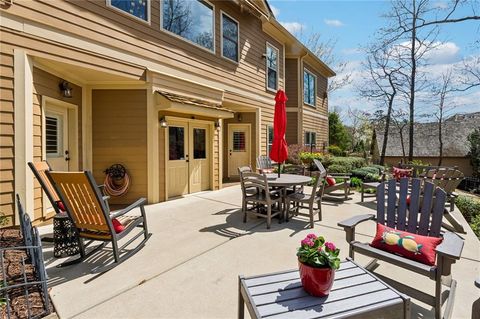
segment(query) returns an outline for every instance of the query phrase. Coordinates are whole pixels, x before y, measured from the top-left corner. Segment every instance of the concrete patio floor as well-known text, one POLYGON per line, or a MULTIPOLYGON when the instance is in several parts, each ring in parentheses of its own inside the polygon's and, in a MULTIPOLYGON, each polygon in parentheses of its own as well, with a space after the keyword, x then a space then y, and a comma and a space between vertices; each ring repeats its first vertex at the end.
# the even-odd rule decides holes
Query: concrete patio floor
MULTIPOLYGON (((153 235, 142 250, 118 266, 101 275, 93 275, 88 272, 96 265, 109 261, 112 257, 110 249, 106 249, 93 255, 83 263, 64 268, 55 268, 62 260, 52 258, 52 248, 46 244, 45 254, 51 296, 59 318, 237 318, 238 275, 242 274, 248 276, 296 268, 297 264, 295 253, 299 243, 310 231, 322 235, 340 247, 342 258, 347 257, 348 251, 343 229, 337 227, 337 222, 357 214, 374 213, 374 206, 370 197, 367 203, 361 203, 358 194, 353 194, 351 199, 343 203, 324 202, 322 222, 316 221, 314 230, 308 228, 308 221, 304 218, 296 218, 288 223, 279 224, 275 219, 270 230, 266 229, 264 219, 250 218, 247 223, 243 223, 240 208, 241 193, 238 185, 217 191, 195 194, 182 198, 146 207, 149 230, 153 235)), ((475 288, 474 279, 480 275, 480 243, 468 227, 462 259, 453 266, 453 276, 458 282, 453 318, 471 318, 473 302, 480 298, 480 289, 475 288)), ((434 282, 394 266, 381 264, 376 271, 433 294, 434 282)), ((413 299, 412 318, 433 318, 432 308, 413 299)), ((357 228, 357 239, 371 241, 375 231, 375 223, 367 222, 357 228)), ((368 259, 358 255, 359 264, 366 264, 368 259)), ((455 210, 454 215, 466 225, 459 212, 455 210)), ((41 232, 48 232, 48 227, 41 232)))

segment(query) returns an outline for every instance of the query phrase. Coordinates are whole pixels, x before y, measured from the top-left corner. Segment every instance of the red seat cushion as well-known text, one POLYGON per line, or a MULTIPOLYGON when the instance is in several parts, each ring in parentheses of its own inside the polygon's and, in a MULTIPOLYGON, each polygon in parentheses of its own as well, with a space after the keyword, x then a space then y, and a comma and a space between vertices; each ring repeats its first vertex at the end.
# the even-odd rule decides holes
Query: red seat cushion
POLYGON ((326 179, 328 186, 334 186, 336 183, 335 178, 331 177, 332 176, 327 176, 326 179))
POLYGON ((394 229, 377 223, 377 231, 375 237, 370 245, 373 247, 411 259, 431 266, 435 265, 436 252, 435 249, 441 243, 443 239, 439 237, 434 237, 424 236, 394 229))
POLYGON ((116 233, 121 233, 125 228, 125 226, 120 223, 116 218, 113 218, 112 221, 113 227, 116 233))
POLYGON ((393 167, 393 176, 398 182, 401 178, 406 177, 411 177, 412 175, 413 169, 402 169, 397 167, 393 167))
POLYGON ((66 210, 64 205, 62 201, 57 201, 56 204, 58 208, 61 212, 65 212, 66 210))

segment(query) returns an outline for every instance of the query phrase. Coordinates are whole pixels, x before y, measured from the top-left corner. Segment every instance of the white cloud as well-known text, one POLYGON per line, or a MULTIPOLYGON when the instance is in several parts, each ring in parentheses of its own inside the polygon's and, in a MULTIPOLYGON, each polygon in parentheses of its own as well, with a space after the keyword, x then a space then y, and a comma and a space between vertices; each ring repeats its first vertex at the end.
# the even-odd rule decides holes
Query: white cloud
POLYGON ((446 2, 440 1, 438 1, 433 4, 433 8, 443 9, 443 10, 448 8, 448 4, 446 2))
POLYGON ((325 18, 324 23, 330 26, 336 27, 340 27, 344 26, 344 23, 339 20, 335 19, 326 19, 325 18))
POLYGON ((276 17, 277 19, 280 14, 280 10, 276 7, 272 5, 270 5, 270 7, 275 17, 276 17))
POLYGON ((430 63, 435 64, 441 64, 450 63, 460 60, 458 55, 460 48, 453 42, 446 42, 442 43, 438 42, 433 44, 437 47, 436 48, 426 53, 425 56, 429 61, 430 63))
POLYGON ((359 48, 345 48, 347 49, 343 49, 342 52, 343 54, 348 55, 361 54, 362 52, 363 51, 359 48))
POLYGON ((290 33, 294 34, 302 31, 305 27, 305 25, 298 22, 280 22, 290 33))

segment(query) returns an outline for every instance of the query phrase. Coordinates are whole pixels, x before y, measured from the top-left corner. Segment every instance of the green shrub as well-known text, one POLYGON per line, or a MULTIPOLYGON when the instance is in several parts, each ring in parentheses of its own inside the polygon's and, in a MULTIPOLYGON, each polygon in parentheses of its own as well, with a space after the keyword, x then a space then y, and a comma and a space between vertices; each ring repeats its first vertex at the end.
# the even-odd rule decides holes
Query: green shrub
POLYGON ((371 165, 368 166, 370 167, 374 167, 378 169, 378 173, 380 174, 388 169, 384 166, 375 164, 371 164, 371 165))
POLYGON ((347 166, 338 164, 333 164, 328 167, 328 172, 331 173, 349 173, 350 171, 347 166))
POLYGON ((331 163, 327 166, 329 171, 333 172, 331 166, 335 164, 336 170, 341 170, 342 173, 349 173, 353 170, 359 168, 360 168, 366 165, 366 162, 364 158, 354 157, 335 157, 331 158, 331 163), (341 166, 343 168, 339 169, 337 169, 341 166))
POLYGON ((350 181, 351 187, 357 188, 361 187, 363 183, 362 179, 361 179, 357 177, 352 177, 350 181))
POLYGON ((327 149, 329 153, 335 156, 344 156, 345 153, 344 152, 339 146, 335 145, 329 145, 327 149))
POLYGON ((465 196, 460 196, 456 199, 455 203, 462 214, 470 225, 476 236, 480 238, 480 200, 465 196))
POLYGON ((309 152, 311 147, 307 147, 302 145, 296 144, 291 144, 293 145, 288 145, 288 157, 286 161, 288 163, 298 165, 302 164, 302 162, 300 158, 300 154, 304 152, 309 152))
POLYGON ((364 181, 367 182, 379 182, 381 180, 381 176, 377 174, 368 173, 365 177, 364 181))

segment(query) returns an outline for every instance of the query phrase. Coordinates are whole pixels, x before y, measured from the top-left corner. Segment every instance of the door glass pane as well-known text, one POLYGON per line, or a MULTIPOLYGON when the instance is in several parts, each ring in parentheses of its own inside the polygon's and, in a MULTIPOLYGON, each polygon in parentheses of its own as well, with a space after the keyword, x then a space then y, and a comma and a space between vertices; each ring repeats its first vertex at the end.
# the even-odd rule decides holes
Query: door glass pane
POLYGON ((62 152, 61 148, 59 135, 60 131, 60 127, 59 118, 55 117, 46 116, 46 154, 49 155, 58 156, 62 152))
POLYGON ((170 126, 169 129, 169 160, 183 160, 185 159, 184 148, 185 139, 184 134, 184 128, 182 127, 176 127, 170 126))
POLYGON ((246 147, 245 132, 239 131, 234 131, 233 134, 233 151, 238 152, 244 152, 246 151, 246 147))
POLYGON ((206 157, 206 130, 204 129, 194 128, 193 130, 194 152, 194 159, 205 159, 206 157))

